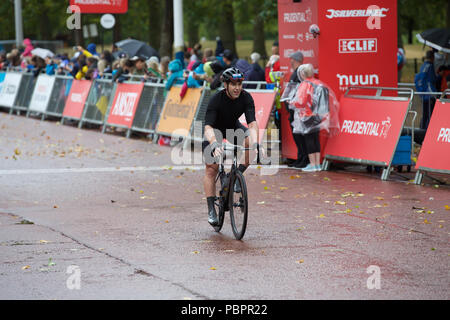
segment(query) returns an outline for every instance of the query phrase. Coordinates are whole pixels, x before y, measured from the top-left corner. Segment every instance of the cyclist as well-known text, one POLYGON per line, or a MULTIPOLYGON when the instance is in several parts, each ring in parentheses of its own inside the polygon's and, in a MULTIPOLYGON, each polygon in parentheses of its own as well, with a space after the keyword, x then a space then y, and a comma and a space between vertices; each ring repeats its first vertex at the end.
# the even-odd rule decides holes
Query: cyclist
MULTIPOLYGON (((205 118, 204 135, 205 138, 202 144, 202 149, 205 159, 205 175, 203 181, 205 193, 207 198, 208 214, 208 221, 212 226, 217 225, 218 221, 217 215, 214 204, 216 193, 215 180, 218 170, 218 165, 215 160, 223 153, 222 141, 224 137, 231 143, 242 145, 247 148, 252 145, 258 153, 259 148, 258 141, 258 135, 259 131, 255 116, 255 106, 252 96, 246 91, 242 89, 242 83, 244 79, 243 73, 235 67, 227 68, 222 74, 221 78, 224 88, 215 94, 210 100, 207 109, 205 118), (248 125, 247 129, 238 119, 244 114, 248 125)), ((249 164, 249 152, 246 151, 244 160, 237 169, 243 173, 247 168, 249 164)))

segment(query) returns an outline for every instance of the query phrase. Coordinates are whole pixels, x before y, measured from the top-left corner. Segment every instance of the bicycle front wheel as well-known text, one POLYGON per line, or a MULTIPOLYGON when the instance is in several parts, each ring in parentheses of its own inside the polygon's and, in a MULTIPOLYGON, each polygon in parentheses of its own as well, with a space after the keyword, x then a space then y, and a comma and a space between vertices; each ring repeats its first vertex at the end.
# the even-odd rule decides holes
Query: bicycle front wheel
POLYGON ((214 228, 215 231, 218 232, 221 230, 224 222, 225 208, 225 199, 222 193, 223 193, 222 188, 222 180, 224 179, 224 175, 219 174, 216 179, 216 196, 217 194, 215 201, 215 206, 218 217, 218 223, 214 228))
POLYGON ((238 240, 242 239, 245 233, 247 224, 248 210, 248 203, 247 190, 245 180, 243 175, 240 171, 236 170, 234 180, 231 185, 229 200, 230 217, 232 229, 236 239, 238 240))

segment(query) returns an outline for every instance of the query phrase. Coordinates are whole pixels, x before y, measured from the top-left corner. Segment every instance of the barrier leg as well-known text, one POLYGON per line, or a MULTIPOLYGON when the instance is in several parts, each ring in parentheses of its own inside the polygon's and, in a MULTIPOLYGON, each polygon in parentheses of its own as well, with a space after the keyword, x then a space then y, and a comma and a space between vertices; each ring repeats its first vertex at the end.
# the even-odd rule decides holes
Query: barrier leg
POLYGON ((418 185, 422 183, 423 178, 423 174, 419 169, 416 173, 414 181, 414 184, 418 185))
POLYGON ((330 163, 326 158, 322 164, 322 171, 329 171, 330 165, 330 163))
POLYGON ((131 129, 128 129, 126 133, 126 138, 129 139, 131 135, 131 129))
POLYGON ((382 173, 381 180, 385 181, 388 180, 390 173, 391 169, 391 165, 390 165, 386 168, 384 168, 382 173))

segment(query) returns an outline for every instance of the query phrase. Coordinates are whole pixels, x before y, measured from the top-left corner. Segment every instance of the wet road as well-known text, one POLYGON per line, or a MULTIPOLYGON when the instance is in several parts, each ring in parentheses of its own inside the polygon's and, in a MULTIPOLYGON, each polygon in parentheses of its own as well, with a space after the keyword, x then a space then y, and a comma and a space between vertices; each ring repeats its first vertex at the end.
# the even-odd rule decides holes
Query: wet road
POLYGON ((425 185, 418 186, 394 176, 392 181, 382 182, 377 174, 368 174, 355 168, 349 171, 305 173, 283 167, 274 175, 261 175, 257 167, 246 172, 249 195, 249 224, 243 241, 235 241, 227 216, 221 233, 214 232, 207 222, 205 196, 203 192, 201 167, 178 166, 171 163, 171 148, 158 146, 142 138, 125 139, 123 134, 102 134, 97 130, 77 128, 55 122, 10 115, 0 112, 0 288, 0 299, 449 299, 450 271, 450 189, 446 186, 425 185))

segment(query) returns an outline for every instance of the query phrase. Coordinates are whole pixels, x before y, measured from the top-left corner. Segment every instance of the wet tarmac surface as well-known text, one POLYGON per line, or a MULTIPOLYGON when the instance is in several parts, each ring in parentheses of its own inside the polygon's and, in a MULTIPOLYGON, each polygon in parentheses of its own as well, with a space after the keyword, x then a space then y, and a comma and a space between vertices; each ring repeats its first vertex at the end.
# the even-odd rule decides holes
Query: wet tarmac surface
POLYGON ((73 126, 0 112, 0 273, 0 299, 449 299, 450 271, 450 189, 429 179, 421 187, 413 184, 414 173, 406 174, 408 180, 391 174, 391 181, 381 181, 378 173, 367 174, 364 168, 353 167, 337 171, 306 173, 283 166, 275 175, 260 175, 260 168, 251 168, 245 174, 249 196, 249 219, 247 231, 242 241, 235 241, 227 215, 222 232, 216 233, 207 222, 206 202, 202 184, 202 166, 176 165, 171 162, 171 148, 159 146, 139 137, 125 139, 124 133, 104 134, 95 129, 79 129, 73 126), (369 289, 375 285, 370 265, 379 271, 379 288, 369 289))

